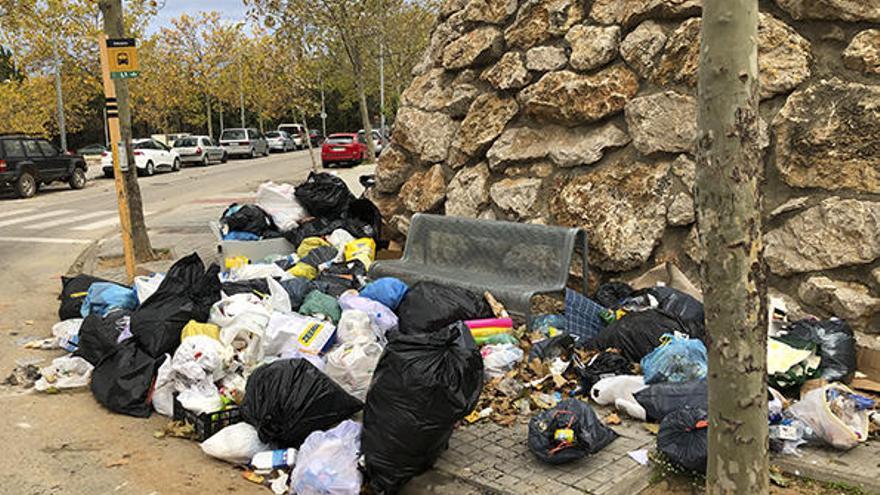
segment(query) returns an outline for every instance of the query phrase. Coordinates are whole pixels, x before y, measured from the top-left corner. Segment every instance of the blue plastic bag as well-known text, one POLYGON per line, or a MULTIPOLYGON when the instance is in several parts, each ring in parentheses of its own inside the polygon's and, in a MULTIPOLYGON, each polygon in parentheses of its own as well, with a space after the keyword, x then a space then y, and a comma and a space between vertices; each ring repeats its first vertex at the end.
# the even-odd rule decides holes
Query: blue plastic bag
POLYGON ((707 374, 707 351, 702 341, 665 333, 661 338, 662 344, 642 359, 640 363, 646 384, 651 384, 665 382, 681 382, 705 379, 707 374))
POLYGON ((83 319, 91 314, 98 314, 105 317, 112 309, 120 309, 133 310, 137 308, 138 304, 137 292, 134 289, 113 283, 103 282, 95 282, 89 288, 87 294, 83 301, 80 311, 83 319))
POLYGON ((607 309, 585 296, 577 292, 570 289, 566 289, 565 296, 565 332, 576 336, 582 341, 587 341, 595 337, 605 326, 600 314, 607 309))
POLYGON ((360 291, 360 295, 378 302, 395 311, 409 289, 405 283, 396 278, 390 277, 384 277, 376 280, 368 284, 360 291))
POLYGON ((231 231, 223 235, 223 240, 253 241, 256 241, 262 238, 258 235, 250 232, 240 231, 231 231))

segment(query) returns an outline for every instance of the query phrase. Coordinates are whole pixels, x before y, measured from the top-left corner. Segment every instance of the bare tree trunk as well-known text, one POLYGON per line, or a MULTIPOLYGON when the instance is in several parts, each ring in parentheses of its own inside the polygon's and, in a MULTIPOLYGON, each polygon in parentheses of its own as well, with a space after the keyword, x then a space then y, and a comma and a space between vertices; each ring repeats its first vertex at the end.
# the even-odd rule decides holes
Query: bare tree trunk
POLYGON ((210 95, 206 94, 206 102, 207 122, 207 126, 208 136, 213 139, 214 135, 213 134, 212 111, 212 107, 211 102, 210 95))
POLYGON ((699 124, 696 202, 699 235, 704 257, 701 267, 702 286, 704 291, 709 363, 709 445, 707 488, 708 494, 768 494, 768 455, 766 347, 765 276, 762 260, 761 192, 759 187, 763 177, 762 157, 758 142, 758 100, 757 36, 758 0, 704 0, 703 6, 702 41, 699 74, 699 124))
POLYGON ((304 112, 300 112, 301 123, 302 123, 305 133, 304 138, 306 142, 308 147, 309 155, 312 166, 312 170, 317 172, 319 170, 313 151, 313 149, 310 137, 310 132, 304 112))
POLYGON ((363 127, 365 131, 365 138, 367 146, 369 162, 374 162, 376 157, 375 148, 375 143, 372 137, 372 126, 370 120, 365 93, 363 67, 359 53, 356 47, 351 51, 353 67, 355 72, 355 78, 359 104, 363 127))
MULTIPOLYGON (((139 262, 145 262, 154 259, 154 253, 148 235, 143 212, 143 203, 137 178, 137 171, 131 146, 131 114, 129 100, 129 89, 126 79, 114 79, 119 111, 121 137, 125 146, 128 165, 123 177, 128 199, 132 241, 134 246, 135 259, 139 262)), ((125 35, 121 0, 101 0, 99 4, 104 20, 104 30, 109 38, 121 38, 125 35)))

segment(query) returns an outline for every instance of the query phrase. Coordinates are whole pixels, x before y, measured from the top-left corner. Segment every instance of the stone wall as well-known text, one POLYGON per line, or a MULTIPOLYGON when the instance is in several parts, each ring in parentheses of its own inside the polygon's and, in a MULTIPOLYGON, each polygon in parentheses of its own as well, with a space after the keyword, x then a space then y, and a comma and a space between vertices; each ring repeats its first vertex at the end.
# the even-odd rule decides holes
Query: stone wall
MULTIPOLYGON (((446 0, 427 51, 402 99, 390 147, 379 160, 376 199, 393 233, 405 234, 412 213, 423 212, 537 223, 583 226, 590 232, 590 261, 600 280, 635 274, 670 259, 695 278, 700 255, 696 240, 693 196, 697 74, 701 0, 446 0)), ((859 330, 880 334, 880 113, 880 0, 761 0, 759 55, 761 91, 761 144, 765 151, 765 252, 771 287, 815 314, 847 317, 859 330)))

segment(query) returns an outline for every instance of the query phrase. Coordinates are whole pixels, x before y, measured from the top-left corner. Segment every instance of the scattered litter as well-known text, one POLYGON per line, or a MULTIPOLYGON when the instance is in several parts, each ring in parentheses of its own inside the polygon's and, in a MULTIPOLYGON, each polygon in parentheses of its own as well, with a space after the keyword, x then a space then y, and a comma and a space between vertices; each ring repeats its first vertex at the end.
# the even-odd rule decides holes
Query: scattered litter
POLYGON ((631 451, 627 453, 629 457, 639 464, 646 467, 649 463, 648 450, 646 449, 638 449, 640 450, 631 451))

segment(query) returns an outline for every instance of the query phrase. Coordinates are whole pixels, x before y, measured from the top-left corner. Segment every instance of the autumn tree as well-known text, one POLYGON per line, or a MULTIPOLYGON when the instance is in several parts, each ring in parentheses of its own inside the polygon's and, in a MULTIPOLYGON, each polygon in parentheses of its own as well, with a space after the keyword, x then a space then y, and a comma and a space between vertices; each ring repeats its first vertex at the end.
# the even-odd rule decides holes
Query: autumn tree
POLYGON ((758 0, 704 0, 698 89, 699 111, 698 163, 696 179, 697 227, 703 253, 701 273, 708 338, 709 437, 707 491, 711 494, 759 494, 768 492, 768 451, 766 357, 766 313, 761 305, 765 295, 765 278, 762 262, 761 184, 763 173, 761 152, 758 143, 758 111, 759 93, 757 44, 758 0))

